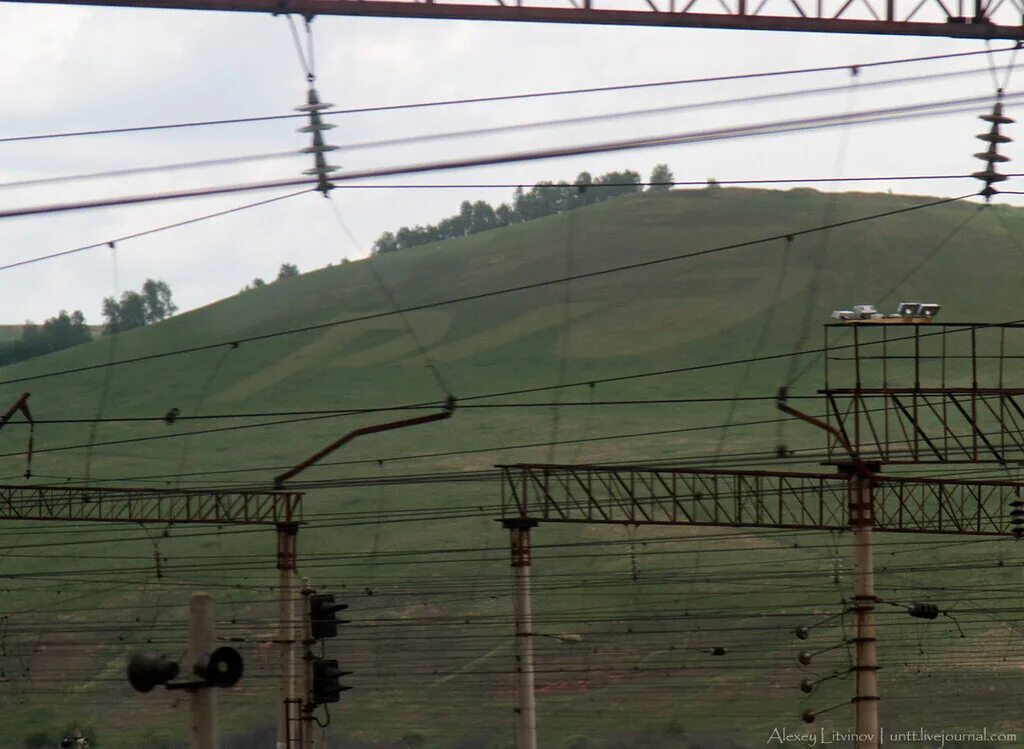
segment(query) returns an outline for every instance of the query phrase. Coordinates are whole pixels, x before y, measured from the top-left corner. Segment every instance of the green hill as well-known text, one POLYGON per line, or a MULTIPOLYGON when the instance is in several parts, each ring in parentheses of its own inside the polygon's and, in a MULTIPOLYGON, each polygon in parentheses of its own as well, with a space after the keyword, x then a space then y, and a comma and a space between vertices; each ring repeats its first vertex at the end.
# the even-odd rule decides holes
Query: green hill
MULTIPOLYGON (((402 307, 425 307, 398 317, 367 262, 346 263, 266 286, 152 326, 0 370, 0 406, 29 390, 36 420, 32 482, 145 486, 262 486, 347 430, 424 410, 301 417, 283 412, 387 408, 459 398, 451 420, 359 439, 304 475, 307 521, 299 540, 301 573, 349 602, 352 625, 328 648, 355 671, 327 730, 338 746, 511 747, 512 622, 506 533, 496 523, 500 484, 471 474, 504 462, 701 461, 721 451, 724 465, 772 465, 775 445, 814 449, 823 439, 808 425, 768 423, 723 430, 703 427, 778 419, 772 401, 590 405, 594 402, 771 396, 790 379, 793 394, 812 394, 821 384, 821 361, 782 360, 607 382, 612 378, 818 346, 830 310, 866 302, 887 310, 903 299, 941 302, 945 319, 995 321, 1020 318, 1022 210, 956 202, 815 233, 499 295, 489 292, 712 248, 927 203, 932 198, 874 194, 714 189, 645 193, 457 240, 380 256, 372 262, 402 307), (440 387, 405 324, 414 330, 446 386, 440 387), (507 396, 493 394, 561 384, 581 385, 507 396), (260 413, 254 418, 185 418, 260 413), (433 303, 478 294, 459 304, 433 303)), ((847 537, 824 534, 567 526, 535 532, 537 633, 538 675, 541 746, 559 749, 732 745, 761 746, 774 726, 797 728, 804 707, 822 710, 850 699, 850 677, 829 679, 810 699, 799 692, 798 647, 827 648, 844 636, 837 621, 801 645, 791 630, 835 612, 850 589, 847 537), (558 640, 560 633, 581 634, 578 644, 558 640)), ((5 523, 0 541, 0 746, 15 747, 32 732, 78 723, 96 725, 104 749, 174 745, 187 723, 187 705, 171 693, 133 694, 122 675, 127 654, 145 648, 180 657, 187 634, 183 606, 192 590, 207 588, 217 596, 222 636, 238 638, 248 669, 241 687, 221 697, 222 721, 239 735, 274 723, 274 583, 273 532, 5 523)), ((951 619, 921 623, 896 610, 880 615, 884 726, 1013 730, 1014 634, 1019 623, 1019 553, 1012 543, 888 537, 879 546, 879 596, 960 605, 964 639, 951 619)), ((25 427, 11 422, 1 434, 0 476, 15 484, 24 471, 25 427)), ((847 649, 839 646, 814 661, 821 676, 848 668, 847 649)), ((851 709, 823 715, 821 726, 849 728, 851 709)))

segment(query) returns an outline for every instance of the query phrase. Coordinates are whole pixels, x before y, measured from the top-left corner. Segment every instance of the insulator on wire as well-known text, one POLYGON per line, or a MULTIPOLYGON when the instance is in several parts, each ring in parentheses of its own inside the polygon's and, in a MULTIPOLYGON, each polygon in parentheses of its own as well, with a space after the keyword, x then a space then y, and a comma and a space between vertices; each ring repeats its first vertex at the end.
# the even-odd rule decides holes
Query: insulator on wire
POLYGON ((814 722, 816 717, 816 712, 812 709, 808 708, 802 712, 802 720, 809 724, 814 722))
POLYGON ((801 681, 800 686, 801 691, 807 694, 811 693, 814 688, 814 683, 810 679, 806 678, 801 681))
POLYGON ((940 612, 937 605, 926 603, 913 603, 908 608, 908 612, 912 617, 932 620, 938 617, 940 612))
POLYGON ((326 162, 324 154, 329 151, 337 150, 336 146, 324 144, 322 132, 336 127, 332 124, 323 122, 320 113, 331 108, 332 104, 320 101, 316 89, 311 86, 308 91, 307 104, 297 107, 297 111, 309 113, 309 124, 297 130, 301 133, 310 133, 312 137, 312 145, 301 150, 305 153, 311 153, 314 157, 314 167, 303 171, 303 174, 317 177, 317 189, 326 197, 333 186, 329 180, 329 176, 340 168, 326 162))
POLYGON ((1009 157, 998 153, 994 150, 996 145, 992 144, 987 151, 974 154, 975 157, 984 161, 991 163, 1001 163, 1010 161, 1009 157))
POLYGON ((981 140, 990 143, 994 145, 997 144, 1012 142, 1012 139, 999 133, 997 125, 993 125, 991 132, 978 134, 976 137, 981 140))
MULTIPOLYGON (((979 115, 979 118, 991 124, 989 132, 978 134, 977 138, 989 144, 987 151, 974 154, 976 158, 986 162, 986 169, 973 173, 973 177, 984 182, 984 187, 980 192, 988 202, 997 191, 992 185, 1007 180, 1006 176, 996 171, 993 165, 1009 161, 1008 157, 998 152, 998 144, 1013 142, 1011 137, 1001 134, 1000 125, 1012 124, 1014 120, 1004 115, 1001 100, 994 104, 992 114, 979 115)), ((1002 96, 1001 89, 998 96, 1002 96)))
POLYGON ((1024 502, 1018 499, 1010 502, 1010 507, 1013 508, 1010 513, 1011 532, 1019 540, 1024 533, 1024 502))
POLYGON ((979 115, 979 119, 995 124, 1011 124, 1015 122, 1015 120, 1002 114, 1002 107, 1001 103, 997 103, 992 114, 979 115))
POLYGON ((812 659, 812 655, 808 652, 803 650, 798 653, 797 660, 800 664, 805 665, 810 665, 812 659))
POLYGON ((805 640, 809 637, 810 632, 810 628, 805 626, 801 626, 796 628, 795 629, 795 635, 798 639, 805 640))

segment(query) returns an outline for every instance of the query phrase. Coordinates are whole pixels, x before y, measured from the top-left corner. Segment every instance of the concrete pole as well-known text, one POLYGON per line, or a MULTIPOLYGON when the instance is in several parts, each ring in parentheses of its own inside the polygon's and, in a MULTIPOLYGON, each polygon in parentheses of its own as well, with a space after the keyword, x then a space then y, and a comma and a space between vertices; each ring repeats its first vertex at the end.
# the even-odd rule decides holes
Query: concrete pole
POLYGON ((310 597, 315 591, 311 586, 309 577, 302 577, 301 582, 302 610, 302 669, 303 674, 302 705, 301 713, 302 717, 302 740, 300 745, 301 749, 316 749, 316 726, 313 719, 313 657, 312 646, 314 642, 312 635, 309 603, 310 597))
MULTIPOLYGON (((214 648, 216 639, 215 628, 214 603, 212 597, 205 593, 196 593, 191 597, 189 607, 189 642, 185 662, 191 670, 196 664, 204 663, 214 648)), ((216 691, 213 687, 189 690, 190 710, 190 718, 189 749, 219 749, 219 740, 217 729, 216 691)))
POLYGON ((854 700, 856 717, 857 749, 877 749, 879 742, 879 695, 877 675, 877 645, 875 619, 875 596, 872 546, 873 542, 873 487, 872 472, 860 471, 851 475, 850 510, 854 544, 853 563, 856 664, 855 667, 856 689, 854 700))
POLYGON ((535 693, 534 688, 533 630, 530 585, 530 529, 538 524, 533 521, 514 519, 503 521, 503 526, 510 530, 512 561, 516 590, 515 607, 516 663, 517 682, 516 697, 516 749, 537 749, 535 693))
POLYGON ((296 545, 298 525, 293 523, 279 523, 277 527, 277 566, 279 573, 279 635, 280 651, 278 707, 277 749, 301 749, 300 723, 299 716, 292 714, 297 693, 296 680, 296 605, 298 593, 295 576, 296 566, 296 545))

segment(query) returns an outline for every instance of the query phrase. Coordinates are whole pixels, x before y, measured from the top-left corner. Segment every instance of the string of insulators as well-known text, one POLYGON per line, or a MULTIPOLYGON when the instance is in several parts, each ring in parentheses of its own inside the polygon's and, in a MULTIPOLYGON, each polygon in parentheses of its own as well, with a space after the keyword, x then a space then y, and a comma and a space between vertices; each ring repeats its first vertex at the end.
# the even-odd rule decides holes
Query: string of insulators
POLYGON ((939 615, 940 611, 937 605, 928 603, 913 603, 908 606, 908 612, 911 617, 932 620, 936 619, 939 615))
POLYGON ((1024 502, 1018 498, 1009 503, 1011 508, 1010 515, 1011 532, 1019 540, 1024 533, 1024 502))
MULTIPOLYGON (((996 171, 994 164, 1010 161, 1008 157, 998 152, 999 144, 1009 143, 1013 140, 1000 132, 1000 125, 1013 124, 1014 120, 1004 115, 1002 101, 997 101, 993 107, 992 113, 978 116, 982 120, 990 123, 990 132, 978 134, 977 138, 989 144, 986 151, 974 154, 976 158, 986 162, 986 169, 975 173, 971 176, 984 182, 985 186, 980 193, 989 201, 998 191, 992 187, 994 183, 1005 181, 1008 177, 996 171)), ((998 95, 1002 97, 1002 89, 998 95)))
POLYGON ((309 124, 299 129, 299 133, 312 133, 312 142, 310 146, 301 150, 302 153, 311 153, 314 157, 314 167, 303 171, 303 174, 317 176, 317 189, 326 197, 333 186, 329 180, 329 175, 339 169, 339 167, 327 164, 324 154, 329 151, 337 150, 337 146, 325 144, 322 135, 323 131, 335 128, 333 124, 323 122, 320 115, 321 111, 332 108, 333 104, 321 102, 315 88, 310 87, 308 93, 307 104, 297 107, 297 111, 309 113, 309 124))

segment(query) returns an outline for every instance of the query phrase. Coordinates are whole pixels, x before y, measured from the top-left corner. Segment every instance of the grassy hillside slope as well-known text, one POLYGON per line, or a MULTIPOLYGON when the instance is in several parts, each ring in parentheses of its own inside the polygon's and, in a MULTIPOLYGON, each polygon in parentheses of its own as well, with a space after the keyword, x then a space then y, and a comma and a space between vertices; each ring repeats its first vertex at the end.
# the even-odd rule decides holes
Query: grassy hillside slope
MULTIPOLYGON (((281 412, 380 408, 443 401, 446 390, 461 400, 452 420, 358 439, 304 475, 307 524, 299 535, 301 573, 349 600, 352 625, 330 648, 356 672, 328 733, 342 746, 508 747, 512 736, 511 588, 505 534, 495 522, 500 486, 492 480, 403 483, 399 476, 477 471, 505 462, 704 461, 720 451, 724 464, 770 464, 775 445, 816 448, 822 437, 806 425, 769 423, 719 430, 715 424, 778 419, 771 401, 590 405, 604 401, 770 396, 786 382, 794 394, 812 394, 821 384, 821 362, 808 357, 587 385, 592 381, 818 346, 830 310, 867 301, 889 310, 902 298, 941 302, 945 319, 994 321, 1020 318, 1022 210, 957 202, 835 229, 499 295, 491 291, 729 245, 930 202, 928 197, 715 189, 643 194, 459 240, 378 257, 374 266, 403 308, 478 294, 481 298, 397 315, 367 262, 348 263, 273 284, 145 328, 0 370, 0 404, 30 390, 36 427, 32 482, 160 486, 260 486, 347 430, 424 410, 300 417, 281 412), (492 394, 578 382, 580 386, 508 396, 492 394), (443 390, 419 353, 418 339, 445 383, 443 390), (156 355, 213 343, 224 345, 163 358, 156 355), (166 425, 162 416, 174 407, 185 417, 166 425)), ((810 699, 797 690, 796 650, 834 646, 844 634, 839 626, 817 630, 812 644, 795 641, 791 630, 837 610, 850 589, 847 539, 840 535, 567 526, 535 532, 537 633, 538 667, 541 744, 559 749, 707 745, 709 740, 762 746, 772 726, 795 726, 804 707, 823 709, 849 699, 850 677, 829 679, 810 699)), ((105 749, 174 745, 186 724, 186 707, 171 694, 134 695, 122 677, 126 654, 145 648, 180 656, 186 634, 183 607, 191 590, 207 588, 217 596, 223 637, 235 637, 248 662, 245 682, 221 698, 224 721, 237 733, 273 724, 273 533, 269 531, 4 523, 1 532, 0 746, 13 746, 40 725, 96 724, 105 749)), ((897 612, 881 616, 885 725, 995 729, 1009 720, 1006 684, 1020 669, 1011 651, 1016 615, 991 613, 1019 607, 1020 553, 1010 541, 959 544, 914 538, 880 545, 879 595, 898 601, 925 599, 948 605, 972 591, 962 639, 952 621, 918 623, 897 612)), ((25 428, 12 422, 0 435, 0 476, 15 484, 24 471, 25 428)), ((849 667, 845 647, 816 659, 814 671, 823 677, 849 667)), ((850 727, 845 707, 822 717, 824 726, 850 727)))

